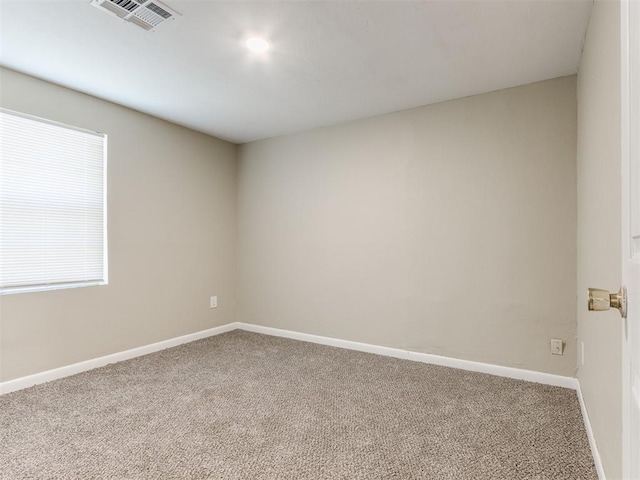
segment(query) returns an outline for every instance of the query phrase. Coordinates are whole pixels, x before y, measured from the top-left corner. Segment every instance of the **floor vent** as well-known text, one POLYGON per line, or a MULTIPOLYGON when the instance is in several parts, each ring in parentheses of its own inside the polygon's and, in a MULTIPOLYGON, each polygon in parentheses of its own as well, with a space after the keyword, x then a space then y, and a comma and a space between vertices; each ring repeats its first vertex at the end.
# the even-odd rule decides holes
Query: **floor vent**
POLYGON ((105 12, 118 17, 148 31, 152 30, 165 21, 175 19, 180 14, 163 3, 156 0, 91 0, 91 4, 105 12))

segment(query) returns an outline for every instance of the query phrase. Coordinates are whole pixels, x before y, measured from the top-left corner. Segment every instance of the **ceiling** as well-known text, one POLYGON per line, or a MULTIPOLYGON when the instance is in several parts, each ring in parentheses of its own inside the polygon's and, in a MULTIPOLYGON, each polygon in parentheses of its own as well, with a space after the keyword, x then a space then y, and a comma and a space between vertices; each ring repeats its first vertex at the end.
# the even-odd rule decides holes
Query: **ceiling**
POLYGON ((183 15, 149 32, 92 8, 89 0, 1 0, 0 5, 0 64, 236 143, 265 138, 577 73, 592 0, 340 1, 164 1, 183 15), (254 54, 245 49, 245 39, 253 34, 268 37, 272 48, 265 54, 254 54))

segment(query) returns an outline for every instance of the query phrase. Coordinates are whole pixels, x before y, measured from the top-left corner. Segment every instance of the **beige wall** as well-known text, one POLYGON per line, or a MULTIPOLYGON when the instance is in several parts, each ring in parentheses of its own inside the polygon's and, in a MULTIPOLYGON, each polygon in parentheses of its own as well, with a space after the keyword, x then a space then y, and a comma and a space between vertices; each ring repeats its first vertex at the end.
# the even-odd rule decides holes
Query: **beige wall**
POLYGON ((576 78, 566 77, 350 123, 247 144, 240 147, 239 198, 239 320, 279 328, 571 376, 575 374, 576 220, 576 78), (549 339, 560 338, 566 342, 565 356, 551 356, 549 339))
POLYGON ((238 320, 323 335, 565 375, 575 372, 575 141, 575 77, 567 77, 241 146, 239 174, 236 179, 236 146, 106 102, 2 68, 0 98, 2 106, 109 134, 109 230, 110 282, 109 286, 0 296, 0 380, 7 380, 238 320), (549 355, 549 338, 562 338, 566 343, 565 356, 549 355), (208 296, 218 294, 221 307, 208 309, 208 296), (240 291, 242 309, 235 315, 236 283, 240 291), (236 239, 238 243, 239 281, 235 283, 236 239))
POLYGON ((108 181, 109 285, 38 293, 0 296, 0 380, 7 380, 231 322, 235 315, 236 175, 236 146, 95 98, 11 71, 2 69, 0 73, 0 102, 3 107, 106 133, 109 137, 108 181), (208 307, 211 294, 219 295, 219 307, 213 310, 208 307))
POLYGON ((621 199, 620 62, 620 16, 619 3, 612 1, 595 1, 586 38, 578 81, 578 136, 577 159, 578 185, 578 249, 577 282, 578 287, 577 316, 578 340, 584 342, 584 365, 581 365, 581 353, 578 359, 578 376, 594 433, 607 477, 613 479, 622 477, 621 442, 621 334, 622 322, 617 311, 590 313, 586 311, 586 291, 588 287, 599 287, 617 291, 621 281, 621 220, 620 215, 621 199))

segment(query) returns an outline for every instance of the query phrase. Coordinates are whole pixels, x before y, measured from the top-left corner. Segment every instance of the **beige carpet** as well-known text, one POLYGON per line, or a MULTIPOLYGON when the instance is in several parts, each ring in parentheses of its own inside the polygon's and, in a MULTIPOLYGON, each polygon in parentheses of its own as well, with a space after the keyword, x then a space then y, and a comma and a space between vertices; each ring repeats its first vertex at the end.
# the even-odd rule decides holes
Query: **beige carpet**
POLYGON ((235 331, 0 397, 0 479, 440 479, 593 479, 597 478, 575 391, 245 332, 235 331))

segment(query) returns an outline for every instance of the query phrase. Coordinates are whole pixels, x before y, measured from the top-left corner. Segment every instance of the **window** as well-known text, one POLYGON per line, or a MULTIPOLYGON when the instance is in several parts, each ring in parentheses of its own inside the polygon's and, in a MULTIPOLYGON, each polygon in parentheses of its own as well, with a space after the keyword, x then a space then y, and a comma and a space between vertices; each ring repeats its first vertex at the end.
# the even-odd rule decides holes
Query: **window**
POLYGON ((76 128, 0 108, 0 290, 1 294, 107 284, 106 206, 106 135, 76 128))

